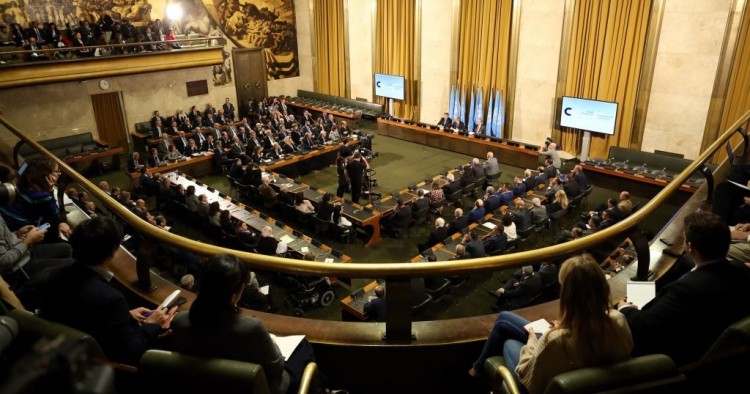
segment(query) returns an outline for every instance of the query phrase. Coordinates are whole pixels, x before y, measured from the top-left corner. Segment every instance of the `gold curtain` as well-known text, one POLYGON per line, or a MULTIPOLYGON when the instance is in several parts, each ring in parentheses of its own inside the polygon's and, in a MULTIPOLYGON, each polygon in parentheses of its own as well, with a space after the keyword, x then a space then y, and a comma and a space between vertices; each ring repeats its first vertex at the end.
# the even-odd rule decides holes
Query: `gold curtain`
MULTIPOLYGON (((747 111, 750 109, 750 74, 750 6, 746 4, 744 8, 741 26, 736 51, 732 65, 726 99, 719 129, 714 131, 715 134, 709 138, 704 138, 709 145, 721 134, 747 111)), ((717 162, 727 156, 725 150, 721 149, 715 156, 717 162)), ((737 135, 732 140, 732 146, 735 146, 742 139, 737 135)))
MULTIPOLYGON (((500 90, 504 102, 507 102, 508 64, 510 42, 512 11, 512 0, 460 0, 460 18, 458 52, 458 85, 467 91, 467 111, 470 106, 471 88, 481 87, 483 94, 483 109, 488 105, 491 91, 500 90)), ((505 132, 505 137, 510 138, 509 132, 505 132)), ((506 108, 504 112, 508 113, 512 109, 506 108)))
POLYGON ((315 35, 316 61, 316 73, 315 78, 317 92, 346 98, 346 88, 348 77, 345 59, 346 53, 344 19, 344 0, 313 0, 313 20, 315 35))
MULTIPOLYGON (((573 8, 572 29, 568 59, 564 95, 618 103, 618 113, 615 126, 615 133, 611 137, 593 132, 589 154, 590 157, 607 158, 610 146, 629 147, 633 130, 636 98, 652 4, 652 0, 575 0, 573 8)), ((580 154, 582 131, 562 127, 562 148, 572 154, 580 154)))
MULTIPOLYGON (((419 114, 418 98, 416 89, 418 72, 416 64, 415 37, 415 23, 416 9, 414 0, 377 0, 376 23, 375 65, 374 72, 387 74, 400 75, 405 78, 405 97, 403 101, 394 100, 394 108, 389 109, 392 115, 401 118, 412 119, 419 114)), ((385 99, 381 97, 376 97, 376 103, 386 103, 385 99)))

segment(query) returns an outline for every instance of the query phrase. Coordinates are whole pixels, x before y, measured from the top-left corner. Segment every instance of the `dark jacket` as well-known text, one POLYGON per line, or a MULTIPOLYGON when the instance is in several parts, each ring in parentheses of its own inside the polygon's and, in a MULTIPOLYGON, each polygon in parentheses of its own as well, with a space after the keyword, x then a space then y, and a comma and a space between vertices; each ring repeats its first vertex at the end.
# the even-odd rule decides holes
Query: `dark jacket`
POLYGON ((750 315, 750 270, 742 264, 721 261, 698 268, 662 288, 653 300, 640 309, 632 308, 624 308, 620 310, 626 317, 633 337, 634 345, 633 356, 637 356, 656 353, 664 353, 673 359, 678 366, 693 362, 705 353, 722 332, 730 325, 750 315))

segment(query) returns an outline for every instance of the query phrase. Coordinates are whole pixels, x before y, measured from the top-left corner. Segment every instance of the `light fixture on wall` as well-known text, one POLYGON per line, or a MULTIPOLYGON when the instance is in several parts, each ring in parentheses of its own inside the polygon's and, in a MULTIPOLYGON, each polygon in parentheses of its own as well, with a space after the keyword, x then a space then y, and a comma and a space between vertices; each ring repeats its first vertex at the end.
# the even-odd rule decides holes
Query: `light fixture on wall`
POLYGON ((170 27, 174 29, 177 34, 181 30, 177 27, 180 25, 180 21, 183 15, 183 10, 182 6, 180 2, 170 2, 166 7, 165 12, 167 19, 170 23, 170 27))

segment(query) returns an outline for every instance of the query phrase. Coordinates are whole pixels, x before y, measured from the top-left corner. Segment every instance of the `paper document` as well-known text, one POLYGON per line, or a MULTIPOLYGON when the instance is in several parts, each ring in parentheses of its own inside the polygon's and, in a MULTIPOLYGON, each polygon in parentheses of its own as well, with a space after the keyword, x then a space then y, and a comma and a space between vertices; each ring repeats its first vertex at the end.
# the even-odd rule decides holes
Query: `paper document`
POLYGON ((481 225, 491 230, 495 229, 497 226, 497 225, 491 222, 485 222, 481 225))
POLYGON ((305 246, 300 249, 301 253, 304 253, 305 254, 309 252, 309 248, 305 246))
POLYGON ((294 239, 294 238, 288 234, 283 236, 280 239, 280 241, 282 241, 286 243, 288 245, 295 240, 294 239))
POLYGON ((333 263, 334 261, 334 259, 332 258, 326 258, 324 261, 324 262, 329 263, 333 263))
POLYGON ((750 188, 745 185, 729 180, 728 182, 734 185, 746 190, 750 190, 750 188))
POLYGON ((649 281, 628 281, 627 286, 627 301, 641 308, 644 306, 654 298, 656 294, 655 282, 649 281))
POLYGON ((270 334, 271 338, 272 338, 279 348, 286 362, 299 344, 305 337, 304 335, 294 335, 282 337, 277 336, 273 334, 270 334))
POLYGON ((270 285, 266 285, 259 288, 260 293, 264 295, 268 295, 270 290, 270 285))
POLYGON ((545 319, 543 318, 538 320, 531 322, 524 326, 525 329, 533 329, 535 333, 541 334, 545 334, 550 328, 550 323, 545 319))

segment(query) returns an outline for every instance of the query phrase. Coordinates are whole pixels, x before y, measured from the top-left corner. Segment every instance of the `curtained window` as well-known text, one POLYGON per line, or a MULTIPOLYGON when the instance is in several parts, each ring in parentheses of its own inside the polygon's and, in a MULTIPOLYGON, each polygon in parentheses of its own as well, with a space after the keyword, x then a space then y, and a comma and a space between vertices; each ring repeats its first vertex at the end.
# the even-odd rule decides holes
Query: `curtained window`
MULTIPOLYGON (((415 44, 416 8, 414 0, 377 0, 376 25, 375 63, 374 72, 395 75, 402 75, 405 79, 405 99, 402 101, 394 100, 394 108, 387 109, 394 116, 408 119, 412 119, 419 114, 418 98, 416 89, 419 72, 417 68, 415 44)), ((383 104, 387 100, 381 97, 376 97, 376 102, 383 104)))
MULTIPOLYGON (((607 136, 593 132, 589 157, 607 158, 610 146, 630 147, 634 124, 635 107, 652 5, 652 0, 575 0, 572 11, 572 27, 563 95, 606 101, 617 102, 619 105, 614 136, 607 136)), ((580 153, 583 131, 566 128, 562 128, 562 148, 573 155, 580 153)))
POLYGON ((320 93, 342 97, 346 97, 346 89, 348 77, 346 63, 345 27, 344 0, 313 0, 313 22, 315 34, 315 47, 316 51, 315 62, 315 90, 320 93))

